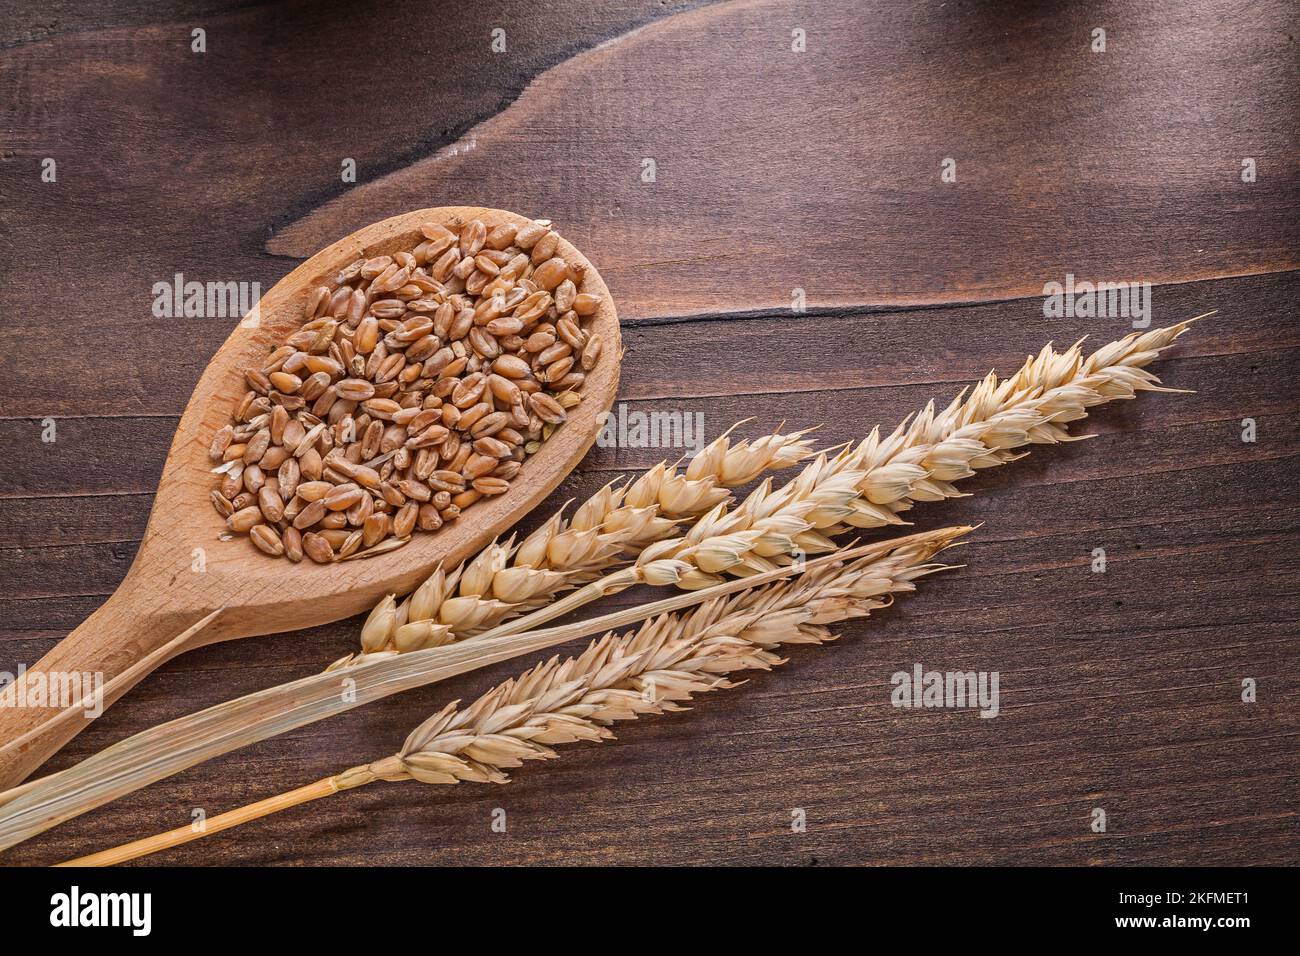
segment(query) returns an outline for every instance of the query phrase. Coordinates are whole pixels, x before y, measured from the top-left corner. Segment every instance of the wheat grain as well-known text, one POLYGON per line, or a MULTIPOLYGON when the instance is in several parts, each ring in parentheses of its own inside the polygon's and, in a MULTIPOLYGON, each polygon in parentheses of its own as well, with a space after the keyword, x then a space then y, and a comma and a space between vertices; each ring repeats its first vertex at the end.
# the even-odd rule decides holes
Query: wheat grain
POLYGON ((579 655, 562 661, 557 656, 490 690, 465 709, 453 702, 415 729, 395 755, 352 768, 311 785, 213 818, 203 830, 186 827, 69 862, 76 866, 110 865, 180 844, 298 804, 381 780, 415 780, 432 784, 508 781, 506 771, 527 761, 555 758, 554 745, 609 739, 613 722, 677 710, 696 694, 737 686, 726 676, 741 670, 769 669, 784 662, 775 649, 788 644, 820 644, 835 639, 827 625, 865 616, 891 603, 895 595, 914 590, 914 580, 943 568, 929 561, 969 528, 949 528, 910 537, 858 559, 827 562, 794 579, 710 599, 690 612, 659 615, 629 634, 606 633, 579 655))

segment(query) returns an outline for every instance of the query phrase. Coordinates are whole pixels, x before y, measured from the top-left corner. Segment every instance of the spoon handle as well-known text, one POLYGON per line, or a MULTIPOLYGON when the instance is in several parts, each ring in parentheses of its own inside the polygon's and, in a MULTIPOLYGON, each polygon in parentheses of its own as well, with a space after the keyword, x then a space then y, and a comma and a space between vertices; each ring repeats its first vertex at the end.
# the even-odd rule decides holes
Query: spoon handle
POLYGON ((33 666, 16 672, 14 682, 0 691, 0 789, 18 784, 132 687, 166 661, 191 647, 195 635, 221 612, 215 611, 179 633, 180 625, 172 615, 142 615, 126 582, 123 587, 33 666))

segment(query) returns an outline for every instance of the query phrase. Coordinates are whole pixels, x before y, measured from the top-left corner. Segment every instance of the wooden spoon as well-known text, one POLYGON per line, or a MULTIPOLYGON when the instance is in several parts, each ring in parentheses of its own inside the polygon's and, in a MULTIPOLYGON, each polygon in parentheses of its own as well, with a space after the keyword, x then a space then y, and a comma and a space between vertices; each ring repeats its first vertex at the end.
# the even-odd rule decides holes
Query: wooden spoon
MULTIPOLYGON (((604 340, 598 363, 587 375, 580 402, 534 456, 528 457, 506 493, 479 501, 437 532, 416 532, 405 546, 373 558, 320 565, 305 560, 297 564, 258 553, 243 536, 222 542, 225 524, 208 497, 218 481, 210 472, 209 445, 245 392, 244 370, 260 367, 266 355, 302 323, 306 300, 315 286, 333 285, 336 272, 360 256, 374 256, 411 248, 420 240, 419 227, 428 222, 457 225, 478 218, 490 229, 500 223, 526 224, 530 219, 507 211, 475 207, 442 207, 411 212, 363 228, 314 255, 275 285, 233 332, 206 368, 179 423, 138 553, 125 579, 109 600, 26 673, 27 687, 51 672, 102 673, 105 707, 163 662, 187 650, 215 642, 311 627, 366 611, 387 593, 409 591, 441 561, 451 566, 475 553, 534 509, 576 465, 594 441, 616 394, 622 350, 617 313, 603 280, 583 254, 561 238, 557 255, 585 267, 580 290, 601 296, 601 309, 586 322, 604 340)), ((24 707, 0 707, 0 790, 19 782, 88 723, 84 708, 24 707)))

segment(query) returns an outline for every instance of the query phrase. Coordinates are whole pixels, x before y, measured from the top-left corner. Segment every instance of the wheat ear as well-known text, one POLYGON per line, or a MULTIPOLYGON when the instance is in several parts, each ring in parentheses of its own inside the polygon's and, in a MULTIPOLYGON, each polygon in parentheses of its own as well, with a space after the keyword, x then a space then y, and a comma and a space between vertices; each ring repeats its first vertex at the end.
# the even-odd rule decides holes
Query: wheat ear
POLYGON ((797 578, 710 599, 691 611, 663 614, 625 635, 607 633, 574 658, 555 657, 494 688, 463 709, 453 702, 414 730, 396 754, 211 819, 203 832, 185 827, 66 863, 75 866, 112 865, 175 846, 293 806, 381 780, 450 784, 461 782, 506 783, 507 771, 528 761, 554 758, 556 745, 613 738, 609 726, 618 721, 677 710, 696 694, 737 686, 726 676, 740 670, 770 669, 784 661, 774 650, 785 644, 821 644, 836 637, 826 625, 861 617, 890 604, 895 594, 911 592, 917 579, 943 567, 928 562, 968 529, 951 528, 907 538, 896 547, 865 557, 822 565, 797 578))
MULTIPOLYGON (((730 498, 729 489, 745 485, 764 472, 788 468, 813 454, 807 431, 775 433, 752 440, 732 441, 732 429, 704 448, 685 467, 661 462, 630 482, 608 484, 585 501, 566 520, 563 508, 517 545, 512 540, 494 543, 450 572, 440 566, 400 605, 391 595, 376 605, 361 630, 362 654, 409 651, 438 646, 481 634, 495 625, 546 604, 557 595, 595 579, 600 573, 675 531, 682 521, 693 520, 730 498)), ((350 656, 334 663, 333 668, 350 665, 358 658, 350 656)))
POLYGON ((1024 457, 1023 446, 1074 440, 1064 426, 1087 416, 1087 408, 1120 399, 1131 399, 1140 391, 1168 391, 1146 367, 1190 325, 1188 321, 1170 327, 1127 336, 1083 358, 1079 343, 1060 353, 1047 346, 1009 378, 1000 380, 992 373, 939 412, 932 402, 884 438, 876 428, 867 439, 831 458, 822 454, 789 483, 775 491, 769 478, 733 511, 719 505, 684 534, 655 543, 641 551, 640 563, 671 558, 688 562, 696 569, 683 575, 679 587, 709 587, 728 575, 755 574, 788 563, 794 553, 815 554, 835 550, 831 538, 848 530, 904 523, 899 515, 919 501, 937 501, 964 495, 953 483, 983 469, 1024 457))
MULTIPOLYGON (((725 498, 711 507, 684 534, 669 536, 679 525, 665 521, 639 538, 638 564, 644 566, 669 559, 683 562, 677 584, 687 589, 713 586, 725 575, 749 575, 789 563, 798 553, 817 554, 835 550, 831 538, 850 529, 907 523, 899 516, 919 501, 936 501, 963 495, 953 483, 983 469, 1024 457, 1023 446, 1075 440, 1064 426, 1086 417, 1088 408, 1116 400, 1133 398, 1139 391, 1170 391, 1146 368, 1190 326, 1194 319, 1165 328, 1131 334, 1084 357, 1079 342, 1060 353, 1048 345, 1005 380, 991 372, 972 389, 965 390, 940 412, 932 402, 883 438, 878 427, 863 441, 832 456, 820 455, 793 480, 776 489, 768 478, 738 507, 728 510, 725 498)), ((434 601, 421 601, 420 623, 404 622, 397 605, 388 598, 375 608, 362 630, 362 647, 402 650, 398 634, 402 627, 441 642, 464 636, 434 623, 434 601)), ((536 602, 528 615, 486 631, 495 636, 532 629, 585 603, 582 597, 573 594, 562 606, 536 602)), ((616 592, 636 582, 617 572, 586 592, 590 599, 616 592)), ((425 584, 435 596, 443 595, 440 571, 425 584)), ((600 525, 592 524, 586 533, 596 536, 600 525)), ((768 469, 750 467, 751 478, 768 469)))

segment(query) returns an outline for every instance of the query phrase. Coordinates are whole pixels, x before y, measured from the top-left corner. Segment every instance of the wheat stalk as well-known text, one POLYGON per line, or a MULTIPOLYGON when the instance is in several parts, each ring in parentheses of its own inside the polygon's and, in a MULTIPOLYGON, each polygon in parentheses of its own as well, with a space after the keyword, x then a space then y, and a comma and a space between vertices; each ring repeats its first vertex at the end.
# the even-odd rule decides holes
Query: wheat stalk
MULTIPOLYGON (((1084 416, 1088 407, 1145 390, 1160 390, 1157 378, 1142 369, 1190 325, 1185 324, 1125 338, 1082 360, 1078 346, 1059 354, 1048 348, 1002 383, 992 375, 938 416, 929 408, 882 442, 877 433, 856 448, 816 459, 794 482, 774 492, 763 488, 732 513, 719 507, 696 523, 698 531, 671 540, 662 557, 642 551, 640 564, 600 577, 550 605, 479 634, 474 640, 410 653, 365 655, 349 672, 359 692, 373 699, 545 646, 510 639, 521 631, 537 634, 537 624, 638 582, 703 584, 705 575, 750 575, 761 561, 779 567, 785 560, 787 539, 806 551, 830 546, 825 533, 877 519, 889 524, 914 501, 957 494, 948 483, 976 470, 1019 457, 1012 450, 1028 443, 1065 440, 1065 423, 1084 416), (852 463, 866 466, 854 483, 852 463)), ((321 682, 328 673, 257 693, 174 723, 184 725, 184 747, 178 751, 169 741, 182 730, 165 725, 129 740, 26 789, 0 795, 0 847, 203 759, 358 706, 358 700, 342 700, 321 682), (57 799, 60 811, 46 810, 57 799)))
POLYGON ((607 633, 574 658, 554 657, 495 687, 463 709, 455 701, 416 728, 396 754, 345 771, 304 787, 213 818, 202 832, 186 827, 72 861, 67 866, 111 865, 189 841, 289 807, 380 780, 451 784, 461 782, 506 783, 507 771, 528 761, 554 758, 556 745, 613 738, 609 726, 618 721, 677 710, 696 694, 737 686, 726 676, 741 670, 770 669, 784 661, 774 650, 785 644, 823 643, 835 637, 826 625, 864 616, 891 603, 895 594, 913 591, 915 580, 942 568, 928 562, 968 529, 950 528, 904 539, 895 546, 869 556, 823 564, 796 578, 708 600, 689 612, 659 615, 628 634, 607 633))
MULTIPOLYGON (((681 591, 670 597, 565 625, 502 636, 480 636, 473 640, 402 654, 372 655, 341 675, 323 672, 237 698, 143 731, 65 769, 0 794, 0 851, 75 816, 208 759, 406 690, 591 634, 615 629, 664 613, 685 609, 717 596, 734 593, 840 560, 882 554, 927 536, 923 534, 865 545, 758 576, 735 579, 704 591, 681 591)), ((666 560, 650 566, 627 568, 605 578, 671 583, 678 562, 666 560)), ((556 603, 584 600, 600 582, 594 582, 556 603)))

